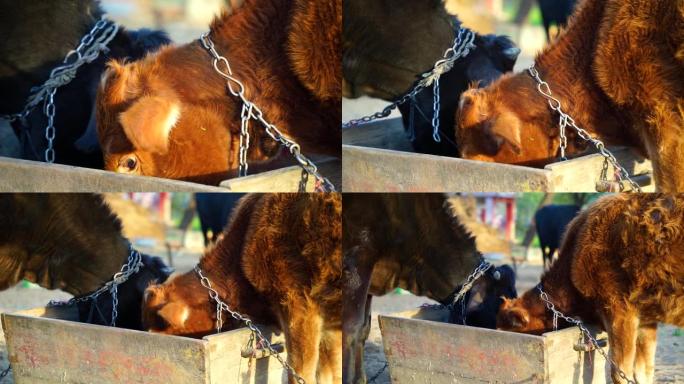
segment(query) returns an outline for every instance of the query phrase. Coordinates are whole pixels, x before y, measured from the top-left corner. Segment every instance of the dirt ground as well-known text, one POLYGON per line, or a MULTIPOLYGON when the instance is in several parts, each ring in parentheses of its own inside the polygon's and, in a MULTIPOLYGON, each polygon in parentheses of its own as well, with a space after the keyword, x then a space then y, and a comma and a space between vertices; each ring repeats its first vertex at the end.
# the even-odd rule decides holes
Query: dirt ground
MULTIPOLYGON (((365 347, 365 369, 369 380, 378 374, 374 384, 390 384, 389 367, 381 372, 386 361, 383 349, 381 335, 377 319, 378 314, 386 314, 415 308, 425 303, 435 303, 428 299, 407 294, 391 294, 381 297, 374 298, 372 306, 372 326, 370 335, 365 347)), ((668 325, 661 325, 658 330, 658 342, 656 356, 656 382, 664 384, 684 384, 684 330, 668 325)), ((542 270, 541 265, 518 265, 518 271, 516 288, 519 294, 533 287, 537 283, 542 270)))
MULTIPOLYGON (((0 313, 7 312, 9 313, 17 311, 45 306, 51 300, 66 300, 72 297, 68 294, 57 290, 51 291, 33 285, 27 286, 21 284, 10 289, 0 292, 0 313)), ((182 273, 193 268, 199 259, 200 254, 196 252, 185 252, 181 251, 173 256, 173 262, 176 273, 182 273)), ((7 350, 4 333, 0 323, 0 372, 8 366, 7 355, 7 350)), ((144 253, 161 257, 168 263, 167 250, 160 248, 151 249, 136 245, 136 249, 144 253)), ((0 380, 0 384, 14 384, 11 373, 8 376, 0 380)), ((202 236, 198 233, 194 233, 195 237, 202 236)))

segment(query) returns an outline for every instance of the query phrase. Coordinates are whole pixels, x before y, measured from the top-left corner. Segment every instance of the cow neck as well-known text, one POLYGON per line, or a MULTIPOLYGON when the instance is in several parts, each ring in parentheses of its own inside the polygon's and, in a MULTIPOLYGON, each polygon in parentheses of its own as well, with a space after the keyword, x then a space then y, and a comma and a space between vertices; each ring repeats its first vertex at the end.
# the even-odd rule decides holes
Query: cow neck
MULTIPOLYGON (((219 54, 225 56, 230 63, 234 77, 245 85, 245 96, 253 102, 256 94, 270 88, 267 84, 279 84, 293 77, 287 60, 288 54, 286 50, 287 42, 287 28, 290 18, 291 0, 245 0, 239 7, 225 12, 213 21, 210 27, 210 37, 214 43, 219 54), (273 57, 286 59, 272 60, 273 57)), ((258 105, 262 110, 265 106, 258 105)))
MULTIPOLYGON (((593 135, 615 144, 630 144, 620 132, 626 123, 624 118, 614 113, 612 103, 598 85, 593 70, 595 49, 599 43, 599 35, 597 28, 601 25, 605 8, 605 1, 582 1, 569 23, 568 28, 558 37, 557 41, 546 48, 536 59, 536 67, 542 79, 549 84, 552 94, 561 101, 563 110, 576 120, 578 125, 593 135)), ((537 84, 526 70, 518 76, 525 76, 529 87, 534 87, 535 98, 539 104, 544 105, 548 114, 554 114, 552 120, 554 124, 550 134, 554 137, 558 136, 557 116, 548 107, 546 100, 536 91, 537 84)), ((585 148, 587 143, 578 138, 580 147, 572 140, 568 141, 570 152, 576 152, 585 148)), ((569 128, 569 138, 576 138, 575 132, 569 128)))
MULTIPOLYGON (((201 258, 199 266, 203 273, 209 280, 212 286, 218 293, 220 298, 233 310, 248 316, 256 321, 263 321, 270 318, 270 313, 266 308, 264 300, 254 288, 245 275, 243 268, 243 250, 250 231, 251 212, 256 204, 256 196, 251 196, 243 199, 234 212, 231 220, 218 243, 201 258)), ((192 271, 188 273, 196 273, 192 271)))
POLYGON ((422 248, 423 259, 416 267, 417 282, 421 291, 427 292, 432 299, 444 301, 449 299, 467 277, 479 264, 481 260, 481 254, 477 251, 475 240, 452 212, 447 199, 443 195, 430 195, 425 199, 427 211, 425 214, 434 217, 431 221, 435 227, 425 228, 420 243, 422 248))
POLYGON ((93 291, 112 278, 126 261, 129 254, 129 243, 123 235, 119 219, 114 215, 100 196, 84 195, 68 204, 80 204, 80 206, 66 208, 62 205, 66 201, 57 199, 45 208, 49 210, 42 219, 33 221, 30 232, 16 237, 28 240, 18 246, 18 256, 23 261, 19 267, 21 271, 18 277, 31 281, 47 289, 61 289, 76 296, 82 295, 93 291))

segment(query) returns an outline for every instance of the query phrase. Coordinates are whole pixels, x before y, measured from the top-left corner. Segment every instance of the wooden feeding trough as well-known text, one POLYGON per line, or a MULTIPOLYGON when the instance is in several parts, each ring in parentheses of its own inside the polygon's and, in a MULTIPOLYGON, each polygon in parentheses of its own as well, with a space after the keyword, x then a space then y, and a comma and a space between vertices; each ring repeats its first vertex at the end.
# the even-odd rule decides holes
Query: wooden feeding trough
MULTIPOLYGON (((582 340, 579 329, 575 327, 537 336, 450 324, 445 322, 448 317, 448 311, 424 308, 386 316, 380 315, 379 320, 386 358, 388 362, 392 383, 428 383, 432 384, 461 383, 522 383, 569 384, 585 383, 602 384, 610 381, 605 359, 582 340)), ((603 332, 597 336, 600 343, 607 345, 606 336, 603 332)))
MULTIPOLYGON (((471 192, 494 191, 521 192, 596 192, 604 160, 599 154, 592 154, 570 160, 547 165, 544 169, 483 162, 414 153, 404 131, 401 119, 388 119, 343 130, 343 182, 345 192, 471 192)), ((627 169, 633 179, 646 191, 654 191, 651 162, 625 148, 612 150, 620 164, 627 169)))
MULTIPOLYGON (((42 308, 10 314, 2 314, 2 322, 8 349, 8 356, 15 382, 19 384, 88 383, 108 384, 131 383, 156 384, 217 384, 222 383, 253 384, 286 384, 287 376, 277 360, 258 349, 257 357, 243 357, 251 333, 245 328, 196 339, 86 324, 73 321, 79 317, 75 308, 60 307, 56 308, 42 308)), ((264 335, 278 348, 285 349, 283 336, 276 336, 271 329, 263 328, 264 335)))
MULTIPOLYGON (((11 192, 15 191, 34 192, 163 192, 297 192, 302 168, 293 166, 224 181, 217 187, 194 183, 154 177, 130 175, 101 170, 57 164, 47 164, 42 162, 0 157, 0 192, 11 192)), ((341 163, 338 159, 326 158, 317 163, 321 173, 330 179, 337 189, 341 191, 341 163)), ((307 185, 307 190, 313 191, 313 179, 311 176, 307 185)))

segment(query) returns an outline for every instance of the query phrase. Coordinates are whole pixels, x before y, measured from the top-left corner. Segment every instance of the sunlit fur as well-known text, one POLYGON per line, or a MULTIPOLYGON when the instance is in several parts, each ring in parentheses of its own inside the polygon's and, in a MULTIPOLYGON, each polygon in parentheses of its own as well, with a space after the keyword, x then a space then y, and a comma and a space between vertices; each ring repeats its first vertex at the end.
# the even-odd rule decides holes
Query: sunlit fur
MULTIPOLYGON (((586 322, 599 324, 608 333, 611 356, 629 377, 633 376, 641 383, 652 383, 656 337, 656 326, 660 322, 684 327, 684 195, 635 194, 631 195, 615 195, 601 199, 574 219, 569 225, 557 260, 542 277, 541 284, 559 310, 569 316, 577 316, 586 322)), ((539 334, 553 329, 551 312, 546 310, 537 290, 533 288, 517 300, 504 302, 499 312, 498 327, 508 330, 539 334)), ((613 378, 617 383, 622 382, 614 369, 613 378)))
MULTIPOLYGON (((684 95, 684 6, 681 2, 632 0, 584 0, 579 4, 567 28, 555 42, 537 56, 536 65, 542 78, 549 83, 553 95, 561 101, 564 109, 588 132, 609 144, 631 146, 652 160, 658 189, 667 192, 684 191, 684 177, 680 177, 679 165, 684 159, 684 141, 682 133, 684 118, 682 99, 684 95)), ((505 76, 484 90, 474 90, 464 93, 456 131, 464 157, 477 160, 541 166, 557 159, 559 139, 558 117, 537 90, 535 80, 525 71, 518 74, 505 76)), ((568 154, 581 153, 589 145, 569 129, 568 154)))
MULTIPOLYGON (((198 40, 185 45, 166 48, 135 63, 111 62, 104 83, 98 93, 98 132, 107 170, 118 170, 121 159, 133 155, 137 157, 140 166, 134 173, 213 184, 237 175, 241 101, 228 92, 225 79, 214 70, 211 57, 198 40), (153 112, 159 104, 150 102, 156 98, 169 100, 178 110, 180 116, 171 130, 164 130, 165 124, 148 124, 125 128, 121 125, 133 119, 123 121, 120 117, 139 103, 148 102, 136 111, 138 116, 148 111, 152 118, 166 120, 167 114, 153 112), (145 139, 140 143, 125 134, 137 129, 156 131, 133 135, 145 139)), ((258 106, 266 119, 299 144, 303 153, 340 156, 341 136, 339 125, 341 119, 339 63, 339 46, 341 1, 313 0, 245 0, 241 6, 216 18, 210 26, 210 35, 218 52, 228 59, 234 76, 244 84, 246 97, 258 106)), ((268 136, 260 123, 251 122, 249 159, 251 173, 281 167, 292 162, 292 156, 281 151, 279 145, 268 136)))
MULTIPOLYGON (((341 279, 341 195, 332 194, 282 194, 248 195, 239 202, 221 239, 202 258, 199 265, 221 297, 231 308, 262 324, 274 324, 284 331, 286 342, 288 363, 309 383, 341 383, 341 319, 342 294, 341 279)), ((199 337, 215 332, 215 303, 210 302, 207 289, 202 286, 196 271, 192 270, 169 280, 166 284, 148 287, 143 306, 143 320, 150 331, 199 337)), ((224 329, 232 329, 240 324, 228 320, 224 329)))

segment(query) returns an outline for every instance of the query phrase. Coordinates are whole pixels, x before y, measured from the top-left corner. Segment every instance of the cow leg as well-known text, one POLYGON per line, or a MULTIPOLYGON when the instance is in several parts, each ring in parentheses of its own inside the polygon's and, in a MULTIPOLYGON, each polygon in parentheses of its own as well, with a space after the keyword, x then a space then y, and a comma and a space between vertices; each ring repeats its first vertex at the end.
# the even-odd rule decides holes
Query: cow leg
MULTIPOLYGON (((610 357, 630 380, 634 377, 634 364, 636 353, 638 329, 638 318, 633 313, 622 310, 614 310, 607 320, 607 328, 610 346, 610 357)), ((618 384, 625 383, 620 377, 615 367, 611 367, 611 375, 614 383, 618 384)))
MULTIPOLYGON (((316 375, 319 359, 319 349, 322 333, 322 320, 318 308, 304 299, 298 298, 298 300, 291 302, 286 302, 282 309, 284 314, 281 326, 285 333, 288 363, 292 366, 296 373, 304 379, 306 383, 316 383, 316 375)), ((289 381, 290 384, 297 384, 296 380, 290 374, 289 381)))
POLYGON ((636 356, 635 365, 635 377, 639 384, 649 384, 654 382, 654 369, 657 340, 657 324, 653 324, 651 325, 641 325, 638 331, 636 356))
POLYGON ((318 384, 340 384, 342 381, 342 331, 338 329, 336 330, 325 330, 321 339, 319 358, 318 380, 318 384))
POLYGON ((343 324, 343 384, 361 384, 366 382, 363 360, 363 349, 365 341, 364 334, 368 331, 364 329, 369 311, 370 302, 368 292, 373 266, 356 263, 360 258, 356 257, 359 252, 358 250, 351 250, 345 257, 344 261, 343 324))

